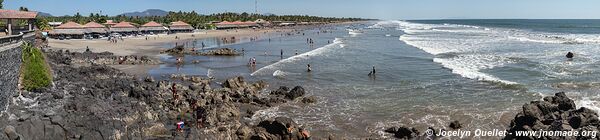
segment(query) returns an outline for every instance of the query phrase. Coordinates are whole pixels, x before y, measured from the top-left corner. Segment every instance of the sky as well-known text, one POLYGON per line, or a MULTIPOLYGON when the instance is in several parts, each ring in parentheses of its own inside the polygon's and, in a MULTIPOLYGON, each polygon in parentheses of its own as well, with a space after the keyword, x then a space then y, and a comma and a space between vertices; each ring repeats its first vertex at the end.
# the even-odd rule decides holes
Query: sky
MULTIPOLYGON (((600 0, 258 0, 258 13, 289 14, 310 15, 332 17, 352 17, 391 20, 430 19, 600 19, 600 0)), ((224 12, 246 12, 253 13, 255 9, 255 0, 4 0, 4 9, 17 9, 23 5, 31 10, 49 13, 56 16, 63 15, 72 15, 79 11, 83 16, 102 11, 102 14, 115 15, 126 12, 141 11, 148 9, 160 9, 168 11, 195 11, 202 14, 208 14, 224 12)))

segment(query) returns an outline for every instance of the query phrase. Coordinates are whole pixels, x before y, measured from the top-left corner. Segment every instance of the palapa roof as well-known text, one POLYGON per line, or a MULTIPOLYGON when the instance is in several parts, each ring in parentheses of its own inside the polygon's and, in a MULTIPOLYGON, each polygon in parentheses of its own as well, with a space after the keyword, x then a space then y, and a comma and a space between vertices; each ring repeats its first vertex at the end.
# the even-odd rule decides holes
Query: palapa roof
POLYGON ((176 21, 178 22, 172 22, 170 26, 169 27, 170 30, 194 30, 194 28, 190 25, 186 23, 181 21, 176 21))
POLYGON ((165 27, 163 25, 153 21, 151 21, 143 25, 140 26, 142 27, 165 27))
POLYGON ((116 24, 112 26, 111 25, 110 31, 115 32, 132 32, 137 31, 137 28, 129 22, 121 22, 116 24))
POLYGON ((171 22, 171 25, 169 26, 190 26, 191 27, 191 25, 189 25, 189 24, 182 21, 178 21, 174 22, 171 22))
POLYGON ((69 22, 62 24, 59 26, 55 27, 55 29, 81 29, 85 27, 77 23, 70 21, 69 22))
POLYGON ((102 24, 109 25, 114 25, 118 23, 114 23, 113 20, 107 20, 105 21, 107 22, 102 24))
POLYGON ((140 27, 139 30, 142 31, 165 31, 168 29, 165 27, 140 27))
POLYGON ((121 22, 120 22, 110 27, 113 28, 134 28, 136 27, 129 22, 123 22, 125 21, 121 22))
POLYGON ((83 35, 85 32, 86 31, 82 28, 78 28, 80 29, 55 29, 49 32, 49 34, 54 35, 62 34, 75 35, 83 35))
POLYGON ((0 9, 0 19, 33 19, 37 17, 37 12, 25 11, 12 10, 8 10, 0 9))
POLYGON ((107 28, 103 25, 98 23, 91 21, 93 22, 89 22, 84 25, 85 28, 107 28))

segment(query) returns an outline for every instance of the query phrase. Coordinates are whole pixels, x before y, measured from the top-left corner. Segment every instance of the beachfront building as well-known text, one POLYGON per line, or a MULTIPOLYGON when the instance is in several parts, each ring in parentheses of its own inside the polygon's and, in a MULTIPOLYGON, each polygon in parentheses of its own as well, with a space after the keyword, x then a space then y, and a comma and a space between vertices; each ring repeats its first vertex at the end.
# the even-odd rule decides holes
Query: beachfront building
POLYGON ((37 15, 37 12, 22 11, 14 10, 8 10, 0 9, 0 21, 4 23, 5 26, 1 27, 4 34, 0 34, 3 35, 17 35, 21 32, 32 31, 34 30, 33 23, 37 15), (17 23, 25 23, 24 25, 20 25, 17 23), (26 21, 24 22, 16 22, 18 21, 26 21))
POLYGON ((110 28, 111 27, 114 25, 118 24, 112 20, 106 20, 106 23, 103 23, 105 26, 110 28))
POLYGON ((104 37, 106 36, 108 32, 108 27, 107 29, 104 25, 91 21, 93 22, 89 22, 84 25, 85 31, 85 35, 90 38, 99 38, 104 37))
POLYGON ((170 26, 169 27, 169 32, 172 33, 186 33, 193 32, 194 28, 190 25, 182 21, 175 21, 177 22, 172 22, 170 26))
POLYGON ((110 28, 110 32, 113 33, 117 33, 123 36, 136 35, 137 35, 138 31, 138 28, 137 28, 129 22, 127 22, 123 21, 111 26, 110 28))
POLYGON ((49 37, 57 39, 81 39, 84 37, 85 31, 84 26, 81 25, 77 23, 70 21, 72 22, 68 22, 56 27, 52 30, 49 33, 49 37))
POLYGON ((144 34, 155 34, 166 33, 168 30, 168 28, 167 28, 161 24, 158 23, 153 21, 151 21, 145 24, 140 26, 139 31, 144 34))
POLYGON ((250 28, 261 27, 256 22, 248 21, 244 22, 238 21, 233 22, 223 21, 224 22, 215 23, 216 28, 219 29, 229 29, 246 28, 250 28))
POLYGON ((272 27, 272 23, 263 19, 258 19, 254 21, 257 25, 258 23, 258 26, 263 27, 272 27))

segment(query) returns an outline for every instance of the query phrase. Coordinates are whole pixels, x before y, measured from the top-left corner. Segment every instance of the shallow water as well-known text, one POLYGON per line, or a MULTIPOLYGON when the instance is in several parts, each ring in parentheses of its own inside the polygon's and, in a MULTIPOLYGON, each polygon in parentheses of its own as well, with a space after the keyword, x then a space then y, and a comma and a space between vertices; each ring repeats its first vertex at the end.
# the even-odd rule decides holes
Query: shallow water
POLYGON ((309 128, 313 134, 326 136, 330 132, 343 134, 352 137, 389 137, 382 132, 386 127, 403 125, 414 126, 423 129, 429 126, 446 127, 451 120, 460 120, 468 129, 505 129, 521 105, 532 100, 536 100, 559 91, 566 91, 569 96, 575 98, 578 105, 598 109, 597 102, 600 98, 595 92, 600 84, 595 81, 599 75, 597 58, 600 51, 600 32, 589 28, 600 22, 584 20, 437 20, 433 21, 384 21, 361 24, 327 26, 298 32, 292 35, 280 33, 263 34, 256 42, 243 37, 236 44, 221 44, 218 39, 198 40, 188 46, 198 45, 204 42, 213 48, 227 47, 245 51, 243 56, 227 57, 185 56, 186 64, 180 67, 173 64, 175 57, 161 56, 167 64, 148 72, 156 77, 176 73, 192 75, 208 75, 221 80, 236 76, 244 76, 252 80, 265 80, 271 85, 304 86, 310 94, 318 97, 319 101, 315 106, 292 103, 260 112, 251 119, 262 119, 278 115, 289 116, 309 128), (568 50, 576 53, 576 58, 570 61, 563 57, 568 50), (248 59, 255 57, 258 62, 257 67, 248 67, 248 59), (367 75, 373 66, 378 70, 375 78, 367 75), (306 72, 306 64, 311 64, 313 72, 306 72), (315 43, 311 45, 307 43, 307 38, 312 38, 315 43), (199 64, 192 64, 191 60, 200 60, 199 64))

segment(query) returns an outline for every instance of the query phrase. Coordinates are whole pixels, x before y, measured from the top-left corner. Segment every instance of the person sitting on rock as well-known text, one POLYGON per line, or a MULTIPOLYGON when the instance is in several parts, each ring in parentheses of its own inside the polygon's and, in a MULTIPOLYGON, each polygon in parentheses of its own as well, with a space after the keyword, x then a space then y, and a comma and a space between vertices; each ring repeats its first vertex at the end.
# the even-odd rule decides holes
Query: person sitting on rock
POLYGON ((177 92, 176 85, 174 82, 171 89, 172 90, 173 98, 176 100, 178 97, 177 92))
POLYGON ((306 130, 303 128, 299 128, 299 132, 300 132, 302 136, 302 140, 310 140, 311 138, 310 133, 306 130))
POLYGON ((569 51, 566 55, 567 58, 572 59, 574 57, 574 53, 570 52, 569 51))
POLYGON ((286 123, 287 130, 289 134, 292 134, 294 130, 294 128, 292 124, 290 123, 286 123))
POLYGON ((204 108, 200 107, 199 107, 197 108, 196 109, 196 114, 197 122, 197 126, 198 128, 202 128, 203 127, 204 119, 204 112, 205 112, 204 108))

